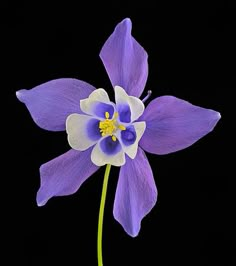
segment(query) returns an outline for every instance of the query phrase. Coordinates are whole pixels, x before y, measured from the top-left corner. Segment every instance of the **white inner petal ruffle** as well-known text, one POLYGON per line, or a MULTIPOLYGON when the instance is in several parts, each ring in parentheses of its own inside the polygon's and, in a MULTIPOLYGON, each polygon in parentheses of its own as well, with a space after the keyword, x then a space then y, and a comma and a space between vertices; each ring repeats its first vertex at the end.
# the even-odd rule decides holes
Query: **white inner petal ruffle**
POLYGON ((143 102, 139 99, 138 98, 133 96, 129 96, 122 87, 118 86, 115 86, 115 98, 117 107, 120 104, 128 104, 130 108, 131 114, 131 121, 129 122, 132 122, 138 119, 143 113, 145 108, 143 102))
POLYGON ((118 153, 114 155, 110 155, 106 154, 101 150, 100 145, 100 140, 95 146, 92 151, 91 155, 91 159, 94 164, 98 166, 102 166, 108 164, 110 164, 116 166, 121 166, 125 164, 125 154, 122 148, 121 149, 118 153))
POLYGON ((76 113, 68 116, 66 122, 66 131, 68 135, 68 140, 69 144, 72 148, 76 150, 83 151, 87 149, 97 143, 97 140, 92 140, 88 135, 87 129, 88 123, 92 120, 90 119, 95 119, 88 115, 76 114, 76 113))
POLYGON ((81 100, 80 101, 80 107, 83 112, 90 115, 94 115, 94 107, 98 102, 110 104, 114 105, 110 100, 108 95, 106 91, 104 89, 100 88, 95 90, 89 95, 89 97, 88 98, 81 100))
POLYGON ((119 139, 122 146, 123 151, 132 159, 134 159, 136 157, 138 148, 138 144, 146 128, 146 124, 143 120, 142 122, 136 122, 132 124, 134 127, 136 134, 136 139, 134 143, 128 146, 126 146, 122 141, 121 134, 119 131, 119 135, 117 134, 118 139, 119 139))

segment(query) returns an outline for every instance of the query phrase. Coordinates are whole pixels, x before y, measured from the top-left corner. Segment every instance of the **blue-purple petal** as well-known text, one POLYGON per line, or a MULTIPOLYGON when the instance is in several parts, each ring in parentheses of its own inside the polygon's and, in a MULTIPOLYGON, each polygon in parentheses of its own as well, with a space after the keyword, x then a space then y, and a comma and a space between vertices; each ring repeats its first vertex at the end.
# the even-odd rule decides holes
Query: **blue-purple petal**
POLYGON ((131 113, 130 106, 127 104, 119 104, 117 105, 117 109, 119 116, 120 123, 121 122, 126 123, 130 123, 131 121, 131 113))
POLYGON ((129 146, 133 144, 136 140, 136 133, 135 129, 133 125, 131 125, 127 127, 126 126, 126 130, 122 130, 121 133, 121 138, 122 142, 125 146, 129 146))
POLYGON ((120 86, 125 89, 128 94, 133 96, 140 97, 144 89, 146 82, 148 74, 148 65, 147 60, 148 56, 146 52, 140 44, 133 38, 131 34, 132 24, 130 19, 126 18, 116 26, 115 30, 105 43, 100 53, 101 58, 111 81, 113 86, 120 86))
POLYGON ((188 102, 172 96, 163 96, 155 99, 151 102, 149 104, 140 118, 140 121, 146 121, 146 129, 143 136, 140 141, 139 144, 145 151, 156 154, 166 154, 186 148, 213 130, 215 126, 220 118, 220 114, 213 110, 207 109, 193 105, 188 102))
POLYGON ((87 125, 87 131, 88 137, 92 140, 98 140, 102 137, 101 134, 99 127, 100 120, 93 118, 91 118, 87 125))
POLYGON ((65 125, 66 119, 70 114, 75 113, 82 113, 80 109, 80 100, 88 97, 95 88, 91 85, 85 82, 76 79, 68 78, 58 79, 49 81, 34 88, 30 90, 21 90, 16 93, 18 99, 25 104, 29 111, 33 119, 38 126, 44 129, 54 131, 60 131, 65 130, 65 125))
POLYGON ((75 193, 80 187, 85 180, 90 177, 93 173, 97 171, 99 167, 93 164, 90 157, 92 148, 91 148, 83 152, 77 151, 72 149, 60 156, 42 165, 40 169, 41 182, 39 190, 37 194, 37 202, 38 206, 42 206, 46 204, 49 199, 55 196, 60 196, 69 195, 75 193))
POLYGON ((101 137, 101 133, 99 127, 100 120, 96 119, 92 119, 94 118, 90 119, 90 120, 87 125, 87 132, 88 136, 90 139, 95 141, 100 139, 101 137))
POLYGON ((105 113, 107 112, 109 113, 109 117, 110 119, 112 118, 114 113, 114 109, 113 105, 105 103, 100 102, 96 102, 98 103, 94 104, 93 110, 94 114, 100 118, 106 119, 105 118, 105 113))
POLYGON ((140 230, 141 224, 142 219, 149 213, 155 204, 157 200, 157 190, 153 176, 152 170, 147 159, 145 154, 141 148, 138 148, 137 156, 133 160, 126 156, 126 164, 121 167, 119 177, 115 198, 114 205, 113 213, 116 220, 122 225, 124 229, 129 235, 133 237, 137 236, 140 230))
POLYGON ((118 139, 115 141, 113 141, 111 136, 109 136, 101 140, 100 145, 101 150, 107 155, 113 156, 121 151, 121 144, 120 144, 118 139))

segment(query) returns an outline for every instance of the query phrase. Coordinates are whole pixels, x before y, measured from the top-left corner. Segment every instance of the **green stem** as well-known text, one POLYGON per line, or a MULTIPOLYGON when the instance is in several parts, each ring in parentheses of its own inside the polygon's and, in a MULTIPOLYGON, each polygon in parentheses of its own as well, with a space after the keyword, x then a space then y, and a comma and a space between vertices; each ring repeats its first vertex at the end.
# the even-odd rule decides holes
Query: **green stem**
POLYGON ((104 211, 106 196, 107 188, 109 173, 110 173, 111 165, 109 164, 107 164, 104 177, 102 192, 100 206, 99 215, 98 226, 97 245, 97 246, 98 266, 103 266, 102 251, 102 240, 103 222, 104 211))

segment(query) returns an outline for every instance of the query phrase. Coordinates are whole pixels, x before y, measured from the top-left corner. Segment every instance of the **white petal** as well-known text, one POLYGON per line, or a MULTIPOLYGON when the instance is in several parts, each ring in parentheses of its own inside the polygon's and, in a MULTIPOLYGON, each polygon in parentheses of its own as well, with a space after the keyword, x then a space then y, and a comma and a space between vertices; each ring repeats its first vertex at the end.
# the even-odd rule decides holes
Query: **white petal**
MULTIPOLYGON (((125 153, 132 159, 134 159, 136 157, 137 153, 139 140, 140 140, 146 128, 146 123, 142 121, 143 122, 137 122, 132 124, 134 127, 136 134, 136 138, 135 142, 131 145, 129 146, 125 146, 123 143, 122 146, 122 147, 125 153)), ((122 143, 122 139, 121 136, 119 138, 121 143, 122 143)))
POLYGON ((94 164, 98 166, 102 166, 106 164, 110 164, 116 166, 121 166, 125 164, 125 154, 123 150, 121 148, 121 151, 114 155, 110 155, 110 156, 104 153, 101 149, 99 145, 99 143, 97 143, 93 149, 91 155, 91 159, 94 164))
POLYGON ((68 136, 68 140, 69 144, 72 148, 76 150, 83 151, 87 149, 97 143, 97 140, 91 140, 88 136, 87 129, 87 125, 92 119, 94 119, 89 116, 75 113, 68 116, 66 122, 66 129, 68 136))
POLYGON ((89 96, 88 98, 81 100, 80 101, 80 107, 83 112, 87 114, 93 115, 93 108, 94 104, 98 102, 107 103, 111 103, 109 99, 109 97, 105 90, 101 88, 94 90, 89 96))
POLYGON ((115 86, 115 95, 116 103, 117 105, 122 104, 128 104, 130 108, 131 112, 131 122, 132 122, 138 119, 143 113, 145 108, 143 102, 138 98, 133 96, 129 96, 123 88, 119 86, 115 86))

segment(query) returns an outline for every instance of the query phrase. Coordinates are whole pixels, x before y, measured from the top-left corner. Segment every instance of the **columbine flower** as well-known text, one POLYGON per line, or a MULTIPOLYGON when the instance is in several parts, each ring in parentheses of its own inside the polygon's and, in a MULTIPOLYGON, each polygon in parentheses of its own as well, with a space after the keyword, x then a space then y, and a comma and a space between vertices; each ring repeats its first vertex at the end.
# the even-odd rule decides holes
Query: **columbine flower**
POLYGON ((139 141, 143 134, 146 126, 146 122, 134 122, 143 114, 144 108, 143 102, 137 98, 132 96, 128 96, 124 89, 118 86, 115 86, 115 92, 116 106, 111 102, 106 92, 102 89, 98 89, 91 93, 88 99, 80 100, 80 109, 87 115, 81 114, 72 114, 67 118, 66 125, 68 136, 68 140, 71 147, 76 150, 84 151, 93 146, 91 157, 93 163, 98 166, 109 164, 116 166, 122 166, 126 163, 125 154, 127 154, 132 160, 136 157, 139 141))
POLYGON ((84 82, 74 79, 63 79, 53 80, 29 90, 21 90, 17 92, 18 99, 26 105, 31 114, 34 121, 42 128, 53 131, 67 130, 69 143, 72 149, 66 153, 40 167, 41 185, 37 195, 37 202, 39 206, 43 205, 52 197, 72 194, 76 192, 84 181, 89 177, 101 166, 107 164, 121 166, 114 204, 114 216, 128 234, 136 237, 140 229, 141 220, 152 208, 155 204, 157 199, 157 192, 151 168, 145 155, 144 151, 156 154, 166 154, 186 148, 211 131, 220 118, 220 114, 214 111, 195 106, 183 100, 170 96, 159 97, 150 102, 144 111, 144 103, 139 99, 144 89, 148 74, 147 53, 131 35, 131 22, 128 18, 119 24, 103 46, 100 55, 115 91, 116 104, 111 102, 105 90, 96 88, 84 82))

